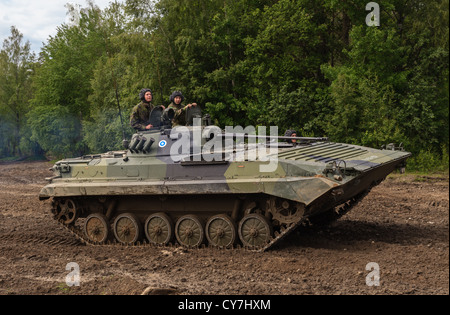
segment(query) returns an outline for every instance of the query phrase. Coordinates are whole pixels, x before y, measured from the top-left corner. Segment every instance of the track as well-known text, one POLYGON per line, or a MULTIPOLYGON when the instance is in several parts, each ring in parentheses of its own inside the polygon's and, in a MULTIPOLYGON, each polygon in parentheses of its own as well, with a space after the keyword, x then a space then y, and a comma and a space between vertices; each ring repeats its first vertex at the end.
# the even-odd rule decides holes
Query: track
MULTIPOLYGON (((83 244, 91 246, 121 246, 144 247, 153 246, 159 248, 163 245, 156 245, 152 244, 146 240, 136 242, 128 244, 121 243, 115 240, 109 240, 105 242, 93 242, 86 237, 82 228, 74 224, 65 224, 63 220, 59 220, 55 215, 54 219, 59 222, 60 226, 65 229, 74 236, 74 238, 83 244)), ((281 226, 280 231, 276 231, 267 244, 263 246, 253 247, 252 248, 239 245, 234 245, 231 247, 224 248, 228 250, 233 249, 237 250, 243 249, 258 252, 263 252, 268 250, 283 240, 288 235, 299 227, 313 225, 311 221, 307 217, 303 217, 298 222, 281 226)), ((333 209, 333 211, 328 212, 325 220, 321 219, 329 223, 337 220, 350 211, 355 206, 369 193, 370 189, 365 191, 357 196, 333 209)), ((166 245, 170 247, 183 247, 176 242, 166 245)), ((205 244, 193 247, 199 247, 206 248, 205 244)), ((208 247, 212 247, 222 249, 221 247, 208 245, 208 247)))

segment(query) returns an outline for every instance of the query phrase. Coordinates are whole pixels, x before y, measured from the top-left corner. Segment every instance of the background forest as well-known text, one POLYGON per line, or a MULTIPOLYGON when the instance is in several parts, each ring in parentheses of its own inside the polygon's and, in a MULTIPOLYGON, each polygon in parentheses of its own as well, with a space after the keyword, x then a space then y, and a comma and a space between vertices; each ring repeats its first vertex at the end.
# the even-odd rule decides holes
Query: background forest
POLYGON ((149 87, 154 91, 154 105, 168 104, 171 91, 182 90, 188 101, 196 101, 218 126, 277 125, 281 134, 285 129, 296 129, 302 136, 327 136, 333 141, 357 144, 378 148, 387 143, 400 143, 415 156, 409 161, 409 169, 424 171, 448 170, 449 126, 449 0, 378 0, 381 10, 380 27, 369 27, 366 22, 368 0, 128 0, 122 4, 112 2, 108 8, 101 10, 89 1, 82 10, 67 4, 71 21, 58 27, 57 34, 46 42, 38 56, 34 56, 19 30, 12 26, 10 37, 4 41, 0 53, 0 159, 47 156, 53 158, 70 157, 121 149, 122 131, 116 95, 117 90, 127 136, 132 134, 129 124, 130 111, 138 102, 140 88, 149 87))

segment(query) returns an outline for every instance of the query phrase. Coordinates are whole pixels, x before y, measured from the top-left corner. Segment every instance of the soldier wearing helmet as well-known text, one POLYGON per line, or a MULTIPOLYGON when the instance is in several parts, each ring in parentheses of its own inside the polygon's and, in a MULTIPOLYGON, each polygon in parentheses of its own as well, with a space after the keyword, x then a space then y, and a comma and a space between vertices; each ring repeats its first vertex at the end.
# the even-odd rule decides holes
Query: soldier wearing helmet
POLYGON ((195 103, 191 103, 185 106, 181 103, 184 101, 184 97, 180 91, 175 91, 171 94, 170 99, 171 104, 167 108, 172 108, 175 112, 174 117, 172 121, 172 125, 173 127, 182 125, 182 126, 186 125, 186 115, 185 113, 186 109, 198 105, 195 103))
MULTIPOLYGON (((296 130, 288 130, 286 131, 284 136, 287 137, 297 137, 297 133, 296 130)), ((297 141, 296 139, 286 139, 286 142, 289 143, 290 143, 295 145, 297 141)))
POLYGON ((139 97, 141 102, 133 108, 130 118, 130 123, 133 128, 139 131, 149 130, 152 126, 149 121, 150 113, 154 107, 151 102, 153 97, 151 90, 147 88, 140 90, 139 97))

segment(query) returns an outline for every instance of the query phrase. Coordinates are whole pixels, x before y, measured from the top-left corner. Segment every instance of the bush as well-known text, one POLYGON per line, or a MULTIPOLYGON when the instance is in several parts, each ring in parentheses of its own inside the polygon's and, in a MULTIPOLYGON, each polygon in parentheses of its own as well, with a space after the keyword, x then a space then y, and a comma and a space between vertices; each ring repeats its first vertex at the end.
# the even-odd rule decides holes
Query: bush
POLYGON ((443 145, 441 154, 432 152, 429 150, 426 151, 422 150, 416 155, 413 155, 408 161, 407 168, 409 171, 428 172, 449 172, 449 155, 447 146, 443 145))

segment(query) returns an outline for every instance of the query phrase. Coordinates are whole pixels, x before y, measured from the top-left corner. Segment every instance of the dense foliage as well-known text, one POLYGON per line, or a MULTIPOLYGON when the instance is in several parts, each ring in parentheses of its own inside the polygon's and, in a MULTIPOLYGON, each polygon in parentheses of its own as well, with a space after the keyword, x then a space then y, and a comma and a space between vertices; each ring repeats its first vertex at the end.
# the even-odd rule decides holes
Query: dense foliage
POLYGON ((392 142, 401 143, 414 154, 411 164, 416 169, 428 170, 448 167, 449 129, 449 0, 387 0, 381 2, 380 27, 369 27, 366 23, 366 1, 356 0, 197 0, 127 0, 125 4, 113 3, 102 12, 91 1, 80 11, 67 4, 73 23, 61 24, 56 35, 47 40, 37 61, 17 29, 13 27, 11 37, 4 41, 0 56, 0 157, 46 154, 57 157, 101 152, 120 148, 123 133, 118 113, 120 107, 126 136, 130 137, 129 113, 138 100, 138 91, 149 86, 153 91, 155 104, 167 104, 173 90, 182 90, 188 101, 196 101, 211 115, 215 123, 222 127, 229 125, 278 125, 280 132, 295 128, 303 136, 329 136, 332 140, 376 147, 392 142))

